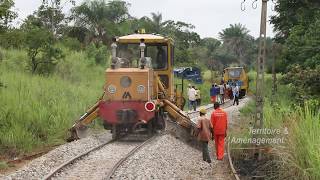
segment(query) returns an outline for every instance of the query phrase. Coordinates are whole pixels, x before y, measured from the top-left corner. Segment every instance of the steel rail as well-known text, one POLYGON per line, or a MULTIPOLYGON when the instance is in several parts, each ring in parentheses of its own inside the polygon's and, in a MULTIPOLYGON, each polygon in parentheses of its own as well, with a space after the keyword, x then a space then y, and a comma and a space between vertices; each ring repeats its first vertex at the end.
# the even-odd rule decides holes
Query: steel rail
POLYGON ((229 166, 232 172, 233 176, 236 180, 240 180, 240 179, 237 172, 234 167, 232 159, 230 152, 230 143, 228 140, 227 147, 227 154, 228 158, 229 166))
POLYGON ((160 136, 156 135, 154 136, 153 136, 142 143, 133 149, 124 157, 119 160, 113 167, 109 172, 105 179, 108 180, 112 179, 112 176, 115 172, 127 159, 133 155, 140 149, 144 146, 148 144, 154 140, 156 138, 160 136))
MULTIPOLYGON (((59 172, 65 167, 69 165, 79 159, 94 151, 99 149, 108 144, 110 144, 116 141, 117 140, 111 140, 92 148, 85 152, 76 156, 65 162, 53 170, 43 178, 41 179, 47 180, 51 179, 55 174, 59 172)), ((154 140, 154 139, 159 136, 153 136, 136 147, 128 153, 125 157, 120 159, 113 168, 109 172, 106 178, 107 180, 111 179, 112 176, 121 164, 140 149, 147 144, 154 140)), ((229 142, 227 148, 228 159, 230 166, 231 169, 236 179, 238 180, 239 177, 237 175, 232 163, 232 160, 230 156, 229 142)), ((191 114, 195 114, 200 112, 198 111, 193 111, 195 112, 188 113, 188 117, 191 114)), ((213 106, 210 106, 205 109, 207 110, 213 109, 213 106)), ((228 105, 225 107, 223 107, 224 105, 221 106, 224 108, 227 108, 232 106, 233 105, 228 105)), ((195 118, 190 117, 193 119, 195 118)))
POLYGON ((110 144, 116 141, 114 140, 110 140, 106 142, 90 149, 87 151, 76 156, 65 162, 53 170, 43 178, 41 179, 46 180, 48 180, 52 178, 55 174, 59 172, 65 167, 79 159, 85 156, 91 152, 92 152, 99 149, 108 144, 110 144))

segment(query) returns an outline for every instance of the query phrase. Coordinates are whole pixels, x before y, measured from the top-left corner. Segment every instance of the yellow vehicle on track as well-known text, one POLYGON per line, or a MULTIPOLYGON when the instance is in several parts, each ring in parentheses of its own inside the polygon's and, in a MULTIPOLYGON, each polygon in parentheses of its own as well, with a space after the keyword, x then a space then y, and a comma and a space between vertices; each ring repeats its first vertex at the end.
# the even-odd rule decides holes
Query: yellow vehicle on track
POLYGON ((240 97, 241 97, 245 96, 248 92, 249 84, 248 76, 243 67, 227 67, 229 68, 225 68, 223 72, 223 78, 224 82, 230 84, 235 83, 240 86, 240 97))
POLYGON ((167 37, 151 34, 133 34, 114 38, 111 47, 112 51, 111 66, 105 70, 105 75, 104 92, 101 98, 83 115, 76 122, 70 130, 71 134, 70 140, 74 140, 79 138, 79 131, 88 125, 98 117, 102 120, 105 128, 111 130, 114 140, 121 134, 128 134, 140 131, 142 129, 147 129, 148 134, 165 127, 164 120, 167 113, 180 125, 190 129, 193 125, 192 122, 181 109, 183 106, 183 100, 182 93, 175 88, 173 70, 174 44, 172 39, 167 37))

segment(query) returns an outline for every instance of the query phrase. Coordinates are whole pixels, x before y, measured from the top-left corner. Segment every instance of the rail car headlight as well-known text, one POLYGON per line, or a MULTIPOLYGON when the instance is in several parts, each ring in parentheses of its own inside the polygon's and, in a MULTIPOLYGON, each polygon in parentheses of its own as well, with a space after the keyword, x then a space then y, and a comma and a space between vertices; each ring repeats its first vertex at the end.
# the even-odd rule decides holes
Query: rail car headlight
POLYGON ((126 76, 123 76, 122 78, 121 76, 120 83, 123 88, 126 88, 130 86, 132 81, 130 77, 126 76))
POLYGON ((145 92, 145 86, 141 85, 138 85, 137 88, 137 92, 141 94, 145 92))
POLYGON ((150 101, 145 103, 145 107, 146 111, 150 112, 154 111, 156 106, 155 107, 155 103, 154 103, 150 101))
POLYGON ((116 91, 116 86, 115 86, 111 84, 112 85, 109 85, 107 89, 109 90, 107 91, 111 94, 114 94, 116 91))

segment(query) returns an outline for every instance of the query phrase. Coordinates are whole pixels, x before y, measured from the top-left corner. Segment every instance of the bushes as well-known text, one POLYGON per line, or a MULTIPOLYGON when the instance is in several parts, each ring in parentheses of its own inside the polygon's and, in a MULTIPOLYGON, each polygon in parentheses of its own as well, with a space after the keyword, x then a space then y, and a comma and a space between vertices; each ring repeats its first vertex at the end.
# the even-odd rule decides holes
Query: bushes
POLYGON ((102 44, 99 44, 97 45, 93 43, 91 43, 86 49, 88 59, 94 60, 92 61, 96 63, 95 64, 103 65, 107 65, 107 63, 110 57, 110 54, 106 46, 102 44))
POLYGON ((75 38, 68 37, 64 37, 61 41, 62 44, 70 50, 76 51, 80 51, 81 49, 81 43, 75 38))
POLYGON ((25 33, 21 30, 15 29, 13 29, 11 30, 0 34, 0 46, 6 48, 15 48, 20 49, 24 46, 25 40, 25 33))
POLYGON ((54 38, 52 33, 47 30, 36 27, 34 27, 27 30, 26 39, 26 44, 29 58, 28 63, 30 71, 34 74, 37 73, 41 74, 45 74, 47 75, 53 72, 53 70, 58 61, 64 57, 60 48, 54 47, 54 38))
POLYGON ((282 81, 283 83, 291 85, 295 90, 294 93, 295 98, 299 101, 300 105, 302 103, 306 100, 315 99, 319 99, 320 95, 320 76, 319 78, 320 70, 320 66, 315 67, 314 69, 308 68, 304 68, 298 65, 292 67, 289 72, 285 75, 282 81))

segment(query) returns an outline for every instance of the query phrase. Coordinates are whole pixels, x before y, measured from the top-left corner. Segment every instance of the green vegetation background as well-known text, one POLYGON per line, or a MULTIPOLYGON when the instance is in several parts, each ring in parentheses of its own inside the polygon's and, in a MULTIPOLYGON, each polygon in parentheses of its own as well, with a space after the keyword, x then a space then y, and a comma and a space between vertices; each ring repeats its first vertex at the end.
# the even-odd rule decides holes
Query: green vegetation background
POLYGON ((56 68, 55 73, 49 76, 37 75, 33 75, 25 71, 25 66, 27 59, 26 51, 22 50, 2 50, 4 56, 0 66, 0 79, 2 86, 0 89, 0 100, 1 104, 0 111, 0 153, 14 156, 22 153, 29 152, 39 147, 63 143, 68 129, 76 119, 84 113, 90 105, 94 104, 103 91, 104 75, 105 68, 91 63, 83 52, 70 51, 65 48, 66 57, 56 68))
MULTIPOLYGON (((236 65, 244 66, 249 70, 254 69, 257 56, 259 38, 254 38, 243 24, 232 24, 219 32, 219 40, 211 37, 201 38, 194 30, 194 25, 185 22, 169 20, 163 21, 161 13, 151 13, 151 17, 134 18, 129 13, 129 3, 120 0, 112 1, 97 0, 85 1, 78 6, 74 6, 67 15, 62 11, 64 4, 59 0, 43 1, 36 11, 25 19, 20 27, 13 27, 11 22, 19 16, 14 9, 14 0, 5 0, 0 2, 0 155, 6 154, 12 157, 46 146, 63 143, 66 135, 67 128, 101 95, 104 81, 104 70, 108 65, 108 59, 110 55, 110 43, 113 37, 132 33, 136 30, 143 28, 149 33, 157 33, 172 37, 175 41, 175 66, 197 66, 201 68, 206 81, 203 85, 199 86, 204 104, 209 103, 209 90, 211 82, 219 82, 219 74, 212 79, 210 73, 221 73, 224 67, 236 65)), ((272 59, 276 58, 276 72, 282 74, 277 95, 271 105, 270 86, 270 75, 266 76, 265 127, 289 127, 290 135, 284 149, 280 149, 276 155, 280 157, 285 179, 320 179, 319 105, 320 89, 320 53, 319 49, 320 41, 320 1, 297 1, 277 0, 275 7, 276 15, 270 18, 277 36, 273 39, 267 38, 266 50, 267 50, 266 68, 267 74, 271 72, 272 59)), ((251 103, 241 111, 249 124, 254 111, 254 104, 251 103)), ((254 82, 253 80, 250 85, 254 94, 254 82)), ((251 79, 254 79, 254 73, 250 73, 251 79)), ((5 166, 0 162, 0 167, 5 166)))

